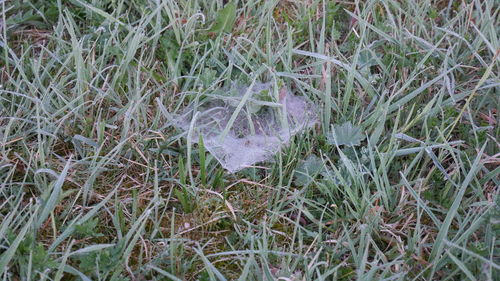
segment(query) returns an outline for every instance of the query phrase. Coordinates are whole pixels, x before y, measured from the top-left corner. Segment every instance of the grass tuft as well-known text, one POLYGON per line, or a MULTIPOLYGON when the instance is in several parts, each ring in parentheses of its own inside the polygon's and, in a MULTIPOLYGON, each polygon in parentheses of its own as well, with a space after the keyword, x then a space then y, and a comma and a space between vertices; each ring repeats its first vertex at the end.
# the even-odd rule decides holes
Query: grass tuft
MULTIPOLYGON (((90 0, 0 1, 0 278, 4 280, 500 280, 499 230, 500 140, 500 86, 499 2, 494 0, 450 1, 431 0, 301 1, 238 1, 166 0, 162 1, 90 0), (188 107, 193 108, 215 91, 233 82, 249 84, 274 80, 317 106, 320 121, 314 129, 297 135, 270 161, 230 175, 206 150, 201 139, 193 144, 194 126, 186 133, 176 129, 174 117, 188 107)), ((243 110, 248 93, 242 99, 233 117, 243 110)), ((223 132, 229 133, 233 118, 223 132)))

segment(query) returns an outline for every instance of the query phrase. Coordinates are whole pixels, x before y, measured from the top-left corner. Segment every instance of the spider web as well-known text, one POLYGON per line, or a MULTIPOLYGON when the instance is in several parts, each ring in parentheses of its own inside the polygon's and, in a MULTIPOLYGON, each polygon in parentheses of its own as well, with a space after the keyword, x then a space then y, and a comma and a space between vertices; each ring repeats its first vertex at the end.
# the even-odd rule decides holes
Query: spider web
POLYGON ((274 155, 279 152, 283 145, 287 145, 291 137, 317 124, 317 117, 314 106, 302 97, 293 95, 286 87, 279 88, 279 97, 273 97, 273 83, 255 83, 249 92, 249 86, 233 84, 216 93, 209 95, 198 104, 187 107, 183 114, 177 118, 176 126, 187 133, 192 126, 191 141, 197 143, 201 134, 205 148, 219 161, 223 168, 233 173, 245 168, 253 166, 257 163, 271 160, 274 155), (249 96, 241 110, 236 114, 237 108, 247 92, 249 96), (230 118, 235 115, 232 124, 230 118))

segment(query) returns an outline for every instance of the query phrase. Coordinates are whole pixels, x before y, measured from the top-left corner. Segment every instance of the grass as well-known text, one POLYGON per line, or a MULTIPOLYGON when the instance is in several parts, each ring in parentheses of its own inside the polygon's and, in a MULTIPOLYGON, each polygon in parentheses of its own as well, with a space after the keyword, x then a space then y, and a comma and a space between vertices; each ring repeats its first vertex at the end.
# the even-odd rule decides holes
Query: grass
POLYGON ((499 94, 500 84, 499 3, 494 0, 448 1, 444 0, 290 1, 233 1, 169 0, 154 1, 90 0, 8 1, 1 1, 0 105, 0 280, 496 280, 500 279, 499 224, 499 94), (273 160, 234 174, 226 173, 202 145, 191 142, 173 126, 171 117, 233 80, 248 83, 275 79, 318 106, 320 121, 315 129, 296 136, 273 160))

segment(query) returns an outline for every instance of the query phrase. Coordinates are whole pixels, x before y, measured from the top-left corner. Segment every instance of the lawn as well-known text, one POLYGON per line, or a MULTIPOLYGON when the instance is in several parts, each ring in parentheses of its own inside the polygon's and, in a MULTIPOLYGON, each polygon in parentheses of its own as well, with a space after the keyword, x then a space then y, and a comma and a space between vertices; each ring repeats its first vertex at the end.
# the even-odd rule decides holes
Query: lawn
MULTIPOLYGON (((232 0, 2 0, 0 4, 0 280, 494 280, 500 280, 500 113, 500 2, 496 0, 232 0), (232 156, 219 156, 213 146, 225 147, 225 140, 239 124, 239 113, 269 125, 276 119, 256 116, 277 109, 284 123, 289 122, 283 97, 293 97, 310 107, 311 122, 283 138, 276 151, 234 170, 224 161, 244 161, 251 153, 243 146, 232 147, 232 156), (226 122, 219 139, 212 139, 196 125, 201 116, 216 117, 208 111, 215 98, 224 100, 226 122), (254 96, 250 89, 262 83, 272 85, 254 96), (235 84, 243 90, 241 95, 235 94, 235 84)), ((250 125, 253 136, 260 131, 250 125)))

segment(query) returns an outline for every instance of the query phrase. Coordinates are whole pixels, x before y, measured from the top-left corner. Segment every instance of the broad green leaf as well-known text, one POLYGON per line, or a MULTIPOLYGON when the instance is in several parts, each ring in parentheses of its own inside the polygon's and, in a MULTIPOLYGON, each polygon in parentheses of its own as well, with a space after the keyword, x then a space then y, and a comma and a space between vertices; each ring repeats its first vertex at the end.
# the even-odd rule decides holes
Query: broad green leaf
POLYGON ((324 164, 322 160, 318 157, 314 155, 310 155, 306 160, 301 162, 295 172, 295 184, 298 186, 306 186, 310 184, 318 174, 324 171, 324 164))
POLYGON ((341 125, 333 125, 331 134, 328 137, 328 143, 332 145, 337 145, 356 146, 360 145, 360 142, 364 139, 364 135, 362 133, 361 127, 352 125, 351 122, 347 122, 341 125))
POLYGON ((222 9, 218 11, 215 23, 209 30, 209 32, 212 32, 220 34, 224 32, 228 33, 232 31, 236 18, 236 6, 233 2, 226 4, 226 6, 222 9))

